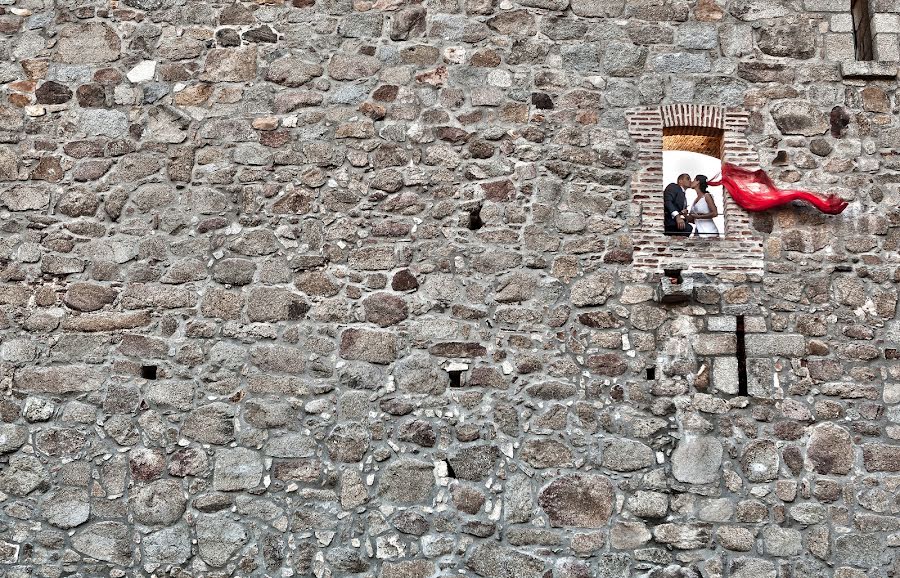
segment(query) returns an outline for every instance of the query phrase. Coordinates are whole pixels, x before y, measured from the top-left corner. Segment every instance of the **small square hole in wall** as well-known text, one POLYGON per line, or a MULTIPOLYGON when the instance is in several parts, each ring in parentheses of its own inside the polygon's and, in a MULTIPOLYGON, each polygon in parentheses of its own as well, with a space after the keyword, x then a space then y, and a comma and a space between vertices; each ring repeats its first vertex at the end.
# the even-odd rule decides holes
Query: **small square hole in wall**
POLYGON ((654 367, 650 367, 646 368, 646 379, 649 381, 654 381, 656 378, 656 368, 654 367))
POLYGON ((145 379, 152 380, 157 380, 157 365, 141 365, 141 377, 145 379))
POLYGON ((448 370, 448 373, 451 387, 461 387, 462 370, 448 370))

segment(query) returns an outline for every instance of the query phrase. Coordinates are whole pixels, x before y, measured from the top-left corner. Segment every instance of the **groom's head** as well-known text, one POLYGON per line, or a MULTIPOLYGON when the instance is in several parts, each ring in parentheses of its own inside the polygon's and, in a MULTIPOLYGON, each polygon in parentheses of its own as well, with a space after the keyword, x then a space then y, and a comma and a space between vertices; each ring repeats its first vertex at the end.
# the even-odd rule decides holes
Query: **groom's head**
POLYGON ((688 188, 692 185, 692 180, 690 175, 685 173, 680 175, 677 180, 677 184, 684 189, 688 188))

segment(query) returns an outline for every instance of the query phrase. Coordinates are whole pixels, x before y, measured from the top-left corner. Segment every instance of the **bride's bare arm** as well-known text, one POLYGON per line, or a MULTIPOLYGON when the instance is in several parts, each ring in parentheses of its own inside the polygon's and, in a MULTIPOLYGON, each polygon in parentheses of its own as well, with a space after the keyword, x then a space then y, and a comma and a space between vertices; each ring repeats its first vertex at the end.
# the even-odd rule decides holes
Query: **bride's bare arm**
POLYGON ((710 209, 708 213, 701 215, 697 215, 697 217, 706 219, 710 219, 714 218, 718 216, 718 210, 714 199, 712 195, 708 193, 705 194, 705 199, 709 208, 710 209))

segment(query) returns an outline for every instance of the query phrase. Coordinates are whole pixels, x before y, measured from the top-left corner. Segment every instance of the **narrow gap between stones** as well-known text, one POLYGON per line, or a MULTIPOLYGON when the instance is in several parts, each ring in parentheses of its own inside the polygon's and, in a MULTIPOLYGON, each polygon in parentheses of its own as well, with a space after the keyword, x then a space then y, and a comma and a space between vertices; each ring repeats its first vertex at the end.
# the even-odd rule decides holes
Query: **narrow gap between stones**
POLYGON ((747 362, 745 340, 745 322, 743 314, 736 317, 736 351, 738 371, 738 394, 741 396, 748 396, 748 391, 747 362))
POLYGON ((480 213, 482 207, 479 205, 469 211, 469 219, 468 228, 471 230, 478 230, 483 226, 483 222, 481 218, 480 213))
POLYGON ((157 366, 153 365, 141 365, 141 377, 145 379, 152 380, 157 380, 157 366))

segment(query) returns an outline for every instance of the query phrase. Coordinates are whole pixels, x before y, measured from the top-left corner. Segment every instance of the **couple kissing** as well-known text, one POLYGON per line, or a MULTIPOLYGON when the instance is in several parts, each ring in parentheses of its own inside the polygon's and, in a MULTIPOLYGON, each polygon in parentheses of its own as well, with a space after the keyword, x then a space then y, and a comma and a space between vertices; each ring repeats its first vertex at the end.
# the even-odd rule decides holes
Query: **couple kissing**
POLYGON ((666 235, 693 236, 705 236, 718 235, 719 231, 716 224, 713 220, 719 213, 712 194, 708 192, 708 178, 703 175, 698 175, 692 179, 690 175, 685 173, 679 176, 676 183, 669 183, 664 192, 664 226, 666 235), (688 187, 696 191, 696 198, 688 205, 686 194, 688 187))

